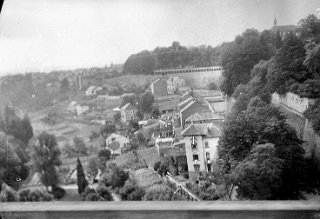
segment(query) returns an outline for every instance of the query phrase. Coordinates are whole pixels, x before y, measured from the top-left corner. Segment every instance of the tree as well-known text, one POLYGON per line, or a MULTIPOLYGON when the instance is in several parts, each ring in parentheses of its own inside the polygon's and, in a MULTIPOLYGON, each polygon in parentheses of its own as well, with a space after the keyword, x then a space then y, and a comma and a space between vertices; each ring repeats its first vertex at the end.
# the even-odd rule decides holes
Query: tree
POLYGON ((291 32, 286 38, 280 49, 277 52, 273 59, 268 72, 267 77, 267 82, 266 87, 269 93, 277 92, 282 94, 289 91, 291 85, 296 82, 301 83, 308 79, 311 76, 303 64, 305 57, 305 53, 306 53, 303 42, 296 36, 291 32))
POLYGON ((275 48, 273 44, 268 40, 267 33, 260 35, 258 31, 253 29, 248 29, 241 35, 236 37, 234 41, 226 44, 222 47, 221 52, 219 59, 220 64, 224 67, 224 81, 222 82, 221 89, 229 95, 233 93, 235 88, 240 84, 246 84, 250 79, 250 72, 253 66, 262 60, 268 60, 275 52, 275 48))
POLYGON ((59 184, 59 177, 58 168, 61 164, 61 152, 56 141, 56 137, 45 132, 44 132, 32 143, 31 162, 32 166, 36 172, 40 173, 42 182, 48 190, 48 186, 54 187, 59 184))
POLYGON ((88 183, 85 177, 85 176, 82 166, 81 162, 78 156, 77 161, 77 180, 78 190, 79 194, 82 194, 85 190, 88 185, 88 183))
POLYGON ((102 126, 100 130, 100 134, 104 136, 105 137, 109 134, 113 133, 113 131, 114 133, 116 129, 114 124, 107 124, 103 126, 103 128, 102 126))
POLYGON ((227 118, 222 136, 220 138, 218 149, 218 161, 221 172, 225 177, 226 183, 234 183, 233 179, 230 177, 237 166, 248 158, 255 145, 269 143, 273 144, 275 148, 275 157, 284 161, 282 172, 282 185, 277 194, 277 198, 282 199, 287 199, 298 198, 303 188, 304 170, 305 165, 304 150, 301 146, 302 142, 297 136, 295 130, 287 124, 284 115, 276 108, 265 103, 258 98, 253 98, 248 105, 248 109, 236 115, 233 114, 227 118))
POLYGON ((99 161, 97 157, 90 157, 88 163, 88 169, 87 171, 88 175, 89 175, 94 178, 97 176, 99 168, 99 161))
POLYGON ((82 139, 78 137, 74 137, 73 140, 75 150, 79 157, 80 156, 86 156, 87 154, 87 149, 82 139))
POLYGON ((63 91, 67 91, 69 88, 69 82, 67 78, 64 78, 61 82, 61 90, 63 91))
POLYGON ((106 149, 101 149, 103 150, 100 150, 98 154, 99 168, 103 170, 106 168, 106 164, 109 159, 110 161, 111 155, 111 154, 110 150, 106 149))
POLYGON ((9 137, 4 134, 5 133, 0 132, 0 164, 1 162, 0 169, 0 183, 2 183, 3 182, 12 187, 13 186, 14 188, 17 182, 17 179, 22 178, 21 175, 22 170, 21 168, 23 165, 13 146, 10 142, 10 141, 9 137))
POLYGON ((119 113, 116 113, 113 117, 115 123, 119 123, 121 120, 121 113, 117 112, 119 113))
POLYGON ((102 181, 106 187, 110 186, 113 188, 119 188, 123 187, 126 181, 129 177, 129 173, 118 167, 115 163, 111 163, 107 168, 106 174, 105 172, 102 177, 102 181))
POLYGON ((153 109, 152 107, 151 113, 151 117, 156 119, 160 117, 158 116, 161 116, 161 114, 159 110, 159 109, 154 107, 153 109))
POLYGON ((282 172, 284 161, 281 159, 277 158, 275 152, 276 150, 273 144, 267 143, 268 144, 255 145, 251 151, 249 156, 236 167, 232 174, 236 186, 238 186, 237 192, 238 198, 243 199, 258 200, 277 199, 277 194, 282 186, 282 172))
POLYGON ((309 107, 308 108, 304 113, 305 117, 311 121, 314 131, 320 135, 320 102, 318 99, 314 104, 309 107))
POLYGON ((300 20, 299 25, 297 31, 299 33, 299 37, 304 41, 306 42, 310 40, 316 42, 316 43, 320 43, 320 19, 319 19, 314 15, 313 14, 308 16, 304 19, 300 20))
POLYGON ((144 93, 139 99, 139 107, 138 107, 141 112, 146 113, 150 113, 152 109, 152 105, 154 101, 154 95, 153 97, 152 93, 148 92, 146 93, 144 93))
POLYGON ((120 189, 119 193, 120 195, 122 200, 134 201, 138 200, 142 200, 145 194, 145 191, 140 187, 139 187, 135 181, 129 178, 125 183, 123 187, 120 189))
POLYGON ((217 90, 218 89, 217 85, 213 82, 212 82, 208 85, 208 89, 211 90, 217 90))

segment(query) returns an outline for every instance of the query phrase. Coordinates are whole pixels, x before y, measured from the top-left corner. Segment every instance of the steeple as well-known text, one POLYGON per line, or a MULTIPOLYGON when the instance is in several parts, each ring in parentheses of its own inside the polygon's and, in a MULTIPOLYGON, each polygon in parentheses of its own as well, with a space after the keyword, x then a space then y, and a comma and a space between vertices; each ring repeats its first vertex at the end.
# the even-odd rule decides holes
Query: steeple
POLYGON ((274 19, 273 26, 277 26, 277 21, 276 16, 274 19))

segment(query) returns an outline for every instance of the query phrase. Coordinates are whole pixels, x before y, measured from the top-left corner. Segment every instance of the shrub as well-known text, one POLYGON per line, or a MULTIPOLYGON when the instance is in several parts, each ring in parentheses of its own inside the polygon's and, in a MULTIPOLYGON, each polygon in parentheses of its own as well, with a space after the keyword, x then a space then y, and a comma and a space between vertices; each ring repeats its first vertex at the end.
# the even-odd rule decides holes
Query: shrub
POLYGON ((96 193, 95 190, 87 186, 84 191, 83 191, 81 195, 83 199, 84 201, 88 195, 91 194, 96 193))
POLYGON ((55 199, 62 199, 60 198, 64 197, 65 193, 65 190, 63 188, 55 186, 56 187, 53 187, 52 193, 55 199))
POLYGON ((189 173, 187 172, 185 172, 182 174, 185 179, 189 179, 189 173))
POLYGON ((19 193, 19 200, 23 202, 34 202, 47 201, 51 201, 53 200, 53 196, 44 191, 36 190, 31 191, 30 189, 25 189, 27 190, 21 190, 19 193))
POLYGON ((97 192, 101 198, 102 197, 104 200, 108 201, 112 201, 113 199, 111 193, 107 187, 103 185, 100 184, 97 189, 97 192))
POLYGON ((110 186, 113 188, 119 188, 124 186, 125 182, 129 177, 129 173, 120 168, 114 163, 111 163, 108 167, 106 172, 102 177, 102 181, 105 185, 106 186, 110 186))
POLYGON ((120 189, 119 193, 123 201, 124 200, 142 200, 143 196, 145 195, 145 191, 140 187, 138 186, 134 180, 130 179, 126 181, 124 186, 120 189))
POLYGON ((89 194, 85 197, 85 201, 103 201, 103 198, 100 197, 99 194, 95 193, 91 193, 89 194))
POLYGON ((154 170, 157 171, 158 171, 159 167, 160 169, 161 161, 159 161, 155 163, 154 166, 154 170))
POLYGON ((0 194, 0 202, 14 202, 19 201, 19 197, 16 191, 10 187, 6 185, 4 185, 2 190, 0 194))

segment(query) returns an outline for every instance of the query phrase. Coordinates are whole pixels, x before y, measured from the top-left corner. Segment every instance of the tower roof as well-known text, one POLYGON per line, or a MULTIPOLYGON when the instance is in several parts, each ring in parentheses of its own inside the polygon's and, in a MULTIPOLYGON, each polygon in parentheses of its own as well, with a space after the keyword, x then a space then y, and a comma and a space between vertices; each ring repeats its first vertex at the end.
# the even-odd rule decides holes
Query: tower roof
POLYGON ((277 21, 276 16, 274 19, 273 26, 277 26, 277 21))

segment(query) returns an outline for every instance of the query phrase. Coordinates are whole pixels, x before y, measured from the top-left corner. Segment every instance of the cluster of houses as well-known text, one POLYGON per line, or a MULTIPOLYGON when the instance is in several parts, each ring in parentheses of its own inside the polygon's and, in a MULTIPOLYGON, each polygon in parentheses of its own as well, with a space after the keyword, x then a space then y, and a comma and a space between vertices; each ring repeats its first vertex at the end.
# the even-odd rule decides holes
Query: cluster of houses
MULTIPOLYGON (((213 166, 217 158, 217 147, 222 125, 227 112, 227 98, 220 90, 205 90, 188 88, 182 78, 176 76, 165 79, 160 77, 151 83, 150 89, 155 98, 154 105, 161 113, 161 117, 157 119, 152 118, 142 121, 138 121, 137 116, 138 108, 130 103, 127 103, 120 108, 118 107, 124 102, 124 98, 135 94, 131 93, 127 93, 117 96, 99 95, 100 87, 91 86, 87 89, 86 94, 88 96, 96 95, 97 109, 112 109, 121 115, 121 120, 124 124, 135 119, 138 123, 140 128, 136 134, 141 133, 147 141, 146 146, 155 146, 159 156, 163 157, 168 156, 172 157, 182 165, 188 165, 189 177, 194 179, 213 171, 213 166)), ((114 133, 106 138, 106 148, 110 150, 113 155, 120 155, 124 150, 130 144, 130 140, 126 134, 114 133)), ((78 115, 88 110, 86 107, 73 102, 70 107, 70 110, 76 111, 78 115)))

